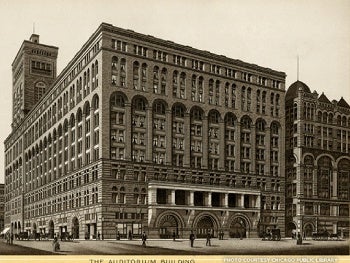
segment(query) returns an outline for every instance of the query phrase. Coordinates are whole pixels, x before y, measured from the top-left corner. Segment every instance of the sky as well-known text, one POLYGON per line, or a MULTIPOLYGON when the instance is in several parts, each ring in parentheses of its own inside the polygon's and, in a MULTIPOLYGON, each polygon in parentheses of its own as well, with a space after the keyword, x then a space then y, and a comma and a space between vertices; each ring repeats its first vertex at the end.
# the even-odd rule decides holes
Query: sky
POLYGON ((29 39, 35 23, 35 33, 40 35, 40 43, 57 46, 59 50, 57 65, 59 74, 103 21, 116 26, 196 48, 287 73, 286 88, 297 79, 297 59, 299 55, 299 79, 308 85, 312 91, 316 90, 320 95, 323 91, 330 100, 344 98, 350 105, 350 0, 344 0, 212 0, 179 0, 175 1, 153 0, 74 0, 58 0, 54 1, 38 0, 0 0, 0 32, 1 36, 0 47, 1 52, 0 65, 1 86, 0 105, 0 183, 4 183, 4 147, 3 142, 11 132, 12 108, 12 76, 11 65, 23 41, 29 39))

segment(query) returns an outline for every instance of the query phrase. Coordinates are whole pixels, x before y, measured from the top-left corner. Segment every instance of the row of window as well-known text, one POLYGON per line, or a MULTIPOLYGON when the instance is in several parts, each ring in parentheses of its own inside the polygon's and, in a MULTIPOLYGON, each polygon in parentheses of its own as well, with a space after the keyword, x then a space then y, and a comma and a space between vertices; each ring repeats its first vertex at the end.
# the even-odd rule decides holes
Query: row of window
POLYGON ((170 60, 173 64, 185 67, 189 67, 193 69, 233 78, 239 79, 261 85, 268 86, 274 88, 282 89, 282 83, 277 80, 268 79, 265 77, 260 76, 249 73, 239 71, 228 67, 222 66, 215 64, 207 63, 197 59, 190 59, 184 56, 173 54, 168 54, 168 52, 163 51, 155 49, 152 50, 152 52, 146 47, 138 45, 132 45, 122 40, 112 39, 111 42, 111 47, 116 50, 123 52, 130 52, 136 55, 152 58, 163 62, 170 63, 170 60), (128 50, 131 48, 133 50, 128 50), (172 60, 169 58, 172 57, 172 60))
MULTIPOLYGON (((145 91, 149 90, 148 84, 150 79, 152 79, 152 89, 154 94, 168 95, 171 89, 174 98, 186 99, 186 91, 188 87, 186 73, 175 70, 172 75, 172 84, 169 88, 169 74, 167 69, 154 66, 152 78, 149 75, 147 63, 142 63, 142 66, 138 61, 134 61, 132 70, 133 80, 133 89, 138 90, 145 91)), ((191 101, 206 102, 212 105, 224 105, 227 107, 236 108, 236 85, 226 82, 224 88, 220 80, 208 79, 208 94, 204 94, 204 77, 193 74, 191 78, 191 101), (223 88, 225 92, 225 96, 223 95, 223 88), (205 96, 209 97, 206 100, 205 96)), ((111 65, 111 84, 119 87, 126 88, 127 68, 127 63, 125 58, 120 59, 116 56, 113 55, 111 65)), ((251 111, 251 87, 246 89, 243 85, 241 93, 242 110, 251 111)), ((266 91, 257 90, 257 112, 259 113, 266 114, 266 91)), ((270 100, 272 116, 278 116, 279 114, 280 95, 278 94, 271 93, 271 102, 270 100)))
MULTIPOLYGON (((126 135, 130 129, 127 125, 125 119, 128 118, 132 119, 131 136, 131 156, 134 161, 139 162, 146 161, 146 140, 148 136, 152 136, 153 156, 153 162, 161 164, 164 163, 167 156, 166 149, 172 146, 172 158, 172 164, 176 166, 183 166, 184 152, 186 147, 184 141, 187 140, 184 132, 186 127, 189 125, 191 154, 191 165, 200 168, 202 164, 203 152, 203 136, 208 136, 208 142, 209 160, 208 158, 209 169, 218 169, 219 157, 221 150, 224 155, 228 153, 227 157, 234 158, 235 154, 234 148, 239 139, 235 137, 235 133, 241 133, 241 159, 246 159, 242 167, 244 171, 249 172, 252 144, 255 142, 251 139, 252 121, 250 118, 243 117, 241 121, 241 127, 237 130, 237 121, 233 114, 226 114, 224 122, 224 126, 221 128, 219 124, 221 117, 217 111, 213 110, 208 113, 208 128, 207 132, 203 131, 204 121, 203 111, 197 107, 192 108, 188 121, 184 117, 185 109, 181 104, 175 104, 170 116, 166 116, 166 103, 158 99, 153 105, 153 119, 150 120, 150 116, 146 109, 147 101, 138 95, 132 102, 131 108, 128 113, 125 105, 126 97, 121 93, 113 93, 111 97, 111 159, 125 159, 126 143, 126 135), (165 132, 165 128, 170 120, 172 123, 172 137, 173 145, 168 145, 167 140, 170 134, 165 132), (224 130, 226 141, 224 146, 219 140, 220 129, 224 130), (149 120, 152 121, 153 130, 146 130, 149 120), (131 113, 131 117, 127 116, 131 113)), ((271 144, 271 162, 278 162, 279 133, 280 131, 278 124, 274 122, 271 125, 271 134, 268 139, 271 144)), ((258 133, 260 152, 264 156, 265 138, 267 135, 266 124, 263 120, 257 120, 256 127, 258 133)), ((232 169, 234 165, 234 159, 226 160, 227 168, 232 169)))

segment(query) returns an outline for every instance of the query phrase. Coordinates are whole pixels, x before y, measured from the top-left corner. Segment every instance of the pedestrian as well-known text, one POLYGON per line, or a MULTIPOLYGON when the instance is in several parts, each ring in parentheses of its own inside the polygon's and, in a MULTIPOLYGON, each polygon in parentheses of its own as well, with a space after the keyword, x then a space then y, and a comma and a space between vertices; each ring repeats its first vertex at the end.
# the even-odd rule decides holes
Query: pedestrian
POLYGON ((221 231, 221 240, 225 239, 224 238, 224 233, 222 229, 221 231))
POLYGON ((11 246, 13 244, 14 236, 14 234, 12 232, 10 237, 11 239, 11 246))
POLYGON ((101 236, 99 231, 98 234, 98 240, 100 240, 100 236, 101 236))
POLYGON ((128 235, 128 239, 131 240, 132 240, 132 234, 131 230, 129 230, 128 235))
POLYGON ((57 237, 54 237, 53 243, 52 244, 54 253, 55 252, 60 250, 60 244, 57 237))
POLYGON ((120 240, 120 233, 121 232, 117 231, 116 240, 120 240))
POLYGON ((174 242, 176 238, 176 234, 174 230, 172 236, 173 238, 173 240, 174 242))
POLYGON ((145 230, 142 235, 142 246, 146 247, 146 244, 147 236, 145 232, 145 230))
POLYGON ((195 238, 195 236, 192 230, 191 229, 190 238, 189 236, 190 242, 191 247, 193 247, 195 238))
POLYGON ((206 246, 211 246, 211 232, 209 231, 207 232, 206 241, 206 246))

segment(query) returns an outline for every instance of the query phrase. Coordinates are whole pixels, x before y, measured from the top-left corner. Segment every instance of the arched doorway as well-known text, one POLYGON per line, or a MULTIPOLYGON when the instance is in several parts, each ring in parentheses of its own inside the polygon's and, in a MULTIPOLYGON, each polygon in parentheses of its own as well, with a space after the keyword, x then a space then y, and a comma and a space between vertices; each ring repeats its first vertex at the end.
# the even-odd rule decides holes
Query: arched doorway
POLYGON ((292 237, 292 234, 296 234, 296 226, 294 222, 289 222, 286 227, 286 237, 292 237))
POLYGON ((49 238, 54 238, 54 224, 52 220, 50 220, 49 225, 48 232, 49 230, 49 238))
POLYGON ((74 217, 72 220, 72 234, 74 239, 79 239, 79 222, 77 217, 74 217))
POLYGON ((202 238, 206 237, 207 233, 209 232, 214 236, 216 232, 217 228, 214 219, 210 216, 206 215, 199 219, 196 226, 196 234, 198 238, 202 238))
POLYGON ((233 238, 245 238, 248 236, 246 235, 247 229, 247 225, 245 219, 244 219, 241 217, 238 217, 234 218, 230 225, 229 234, 230 237, 233 238))
POLYGON ((160 219, 159 224, 159 232, 160 238, 172 238, 173 234, 174 231, 177 237, 181 235, 183 233, 180 233, 179 224, 178 219, 173 215, 168 215, 170 214, 166 215, 165 215, 160 219))
POLYGON ((314 229, 313 225, 310 223, 309 223, 305 225, 304 228, 304 236, 307 237, 312 237, 312 233, 314 232, 313 228, 314 229))

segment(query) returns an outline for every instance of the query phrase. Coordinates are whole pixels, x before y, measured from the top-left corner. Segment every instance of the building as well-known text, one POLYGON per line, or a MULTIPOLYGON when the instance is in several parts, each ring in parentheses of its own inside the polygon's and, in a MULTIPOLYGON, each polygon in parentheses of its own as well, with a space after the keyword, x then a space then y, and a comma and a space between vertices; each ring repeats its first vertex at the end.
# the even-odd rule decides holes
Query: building
POLYGON ((0 231, 4 230, 5 226, 4 221, 5 209, 5 205, 4 184, 0 184, 0 231))
POLYGON ((118 232, 122 238, 131 234, 138 238, 144 230, 151 237, 169 238, 174 231, 180 237, 187 237, 192 229, 198 237, 205 236, 209 229, 216 237, 219 230, 232 237, 256 237, 261 232, 278 226, 284 236, 284 172, 284 111, 285 73, 236 60, 102 23, 60 74, 55 78, 57 47, 40 44, 38 35, 33 35, 30 42, 25 40, 13 64, 13 130, 5 142, 6 222, 14 231, 44 232, 52 236, 56 233, 70 232, 77 238, 93 238, 100 234, 105 238, 115 238, 118 232))
POLYGON ((327 231, 331 234, 337 234, 343 237, 349 237, 350 165, 350 105, 343 99, 330 101, 323 92, 319 97, 316 91, 312 93, 307 85, 300 81, 296 81, 288 89, 286 93, 286 213, 286 232, 289 237, 293 228, 307 236, 311 236, 313 232, 320 232, 327 231))

